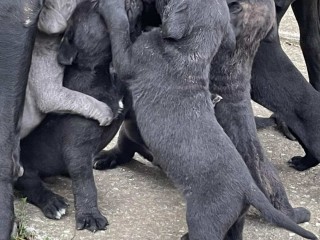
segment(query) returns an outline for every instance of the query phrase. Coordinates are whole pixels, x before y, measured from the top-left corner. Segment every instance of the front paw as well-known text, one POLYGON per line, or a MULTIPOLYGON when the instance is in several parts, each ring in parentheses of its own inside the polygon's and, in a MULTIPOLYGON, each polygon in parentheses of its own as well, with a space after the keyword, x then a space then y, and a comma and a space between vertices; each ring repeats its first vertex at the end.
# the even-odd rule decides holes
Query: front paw
POLYGON ((102 102, 98 102, 100 103, 96 104, 95 109, 92 115, 92 117, 98 121, 100 125, 101 126, 107 126, 111 124, 114 118, 114 115, 110 107, 106 104, 102 102))
POLYGON ((97 210, 94 211, 89 213, 81 213, 81 212, 76 214, 76 226, 77 230, 81 230, 86 229, 92 232, 95 232, 99 230, 105 230, 108 224, 108 222, 106 218, 97 210))
POLYGON ((58 195, 56 195, 47 200, 47 201, 42 207, 41 205, 41 209, 44 215, 48 218, 57 220, 61 219, 62 216, 66 214, 66 210, 68 206, 64 198, 58 195))

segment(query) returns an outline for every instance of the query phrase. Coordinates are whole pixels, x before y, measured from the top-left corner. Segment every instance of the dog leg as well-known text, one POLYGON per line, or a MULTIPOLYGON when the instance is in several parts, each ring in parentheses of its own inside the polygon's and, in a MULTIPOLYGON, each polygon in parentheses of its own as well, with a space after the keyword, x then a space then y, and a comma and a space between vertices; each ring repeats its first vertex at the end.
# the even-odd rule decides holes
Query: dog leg
POLYGON ((255 116, 255 121, 257 130, 265 129, 266 128, 275 126, 276 124, 273 118, 269 117, 270 118, 259 117, 255 116))
POLYGON ((19 138, 19 119, 22 113, 23 103, 25 96, 25 92, 31 60, 32 51, 36 30, 36 23, 38 15, 41 9, 40 1, 36 0, 14 1, 4 0, 0 2, 0 20, 1 18, 0 30, 1 34, 0 39, 0 130, 0 217, 0 240, 6 240, 10 239, 14 218, 13 191, 13 180, 14 166, 19 166, 19 155, 17 149, 19 138))
POLYGON ((43 213, 47 218, 54 219, 60 219, 66 212, 67 206, 66 200, 62 197, 54 193, 48 189, 44 186, 42 181, 39 177, 37 172, 26 168, 24 175, 18 179, 15 185, 15 188, 20 191, 23 196, 27 198, 27 201, 36 206, 40 208, 43 213))
POLYGON ((253 100, 274 112, 279 118, 285 122, 296 138, 308 154, 306 161, 311 161, 313 163, 320 160, 320 134, 319 129, 320 110, 317 103, 320 101, 320 95, 303 77, 283 51, 280 45, 279 39, 275 39, 271 42, 267 42, 263 41, 256 56, 253 67, 251 85, 252 89, 251 94, 253 100), (287 69, 285 72, 283 69, 287 69))
POLYGON ((76 222, 76 228, 79 230, 86 229, 90 231, 95 232, 99 230, 104 230, 108 224, 107 220, 100 212, 98 208, 97 197, 97 190, 95 185, 92 167, 92 161, 91 156, 92 150, 90 145, 88 149, 84 147, 80 148, 71 149, 63 151, 66 153, 65 160, 72 182, 73 193, 75 198, 76 222))
POLYGON ((115 168, 116 166, 124 164, 131 161, 133 157, 136 152, 146 159, 152 162, 153 158, 152 154, 150 152, 145 145, 138 129, 135 121, 131 119, 126 119, 122 126, 120 130, 118 139, 117 144, 113 149, 106 151, 102 151, 94 157, 94 169, 101 170, 115 168))
POLYGON ((54 88, 48 89, 46 91, 38 93, 37 104, 40 109, 44 113, 54 112, 57 113, 71 113, 81 115, 85 117, 94 119, 99 121, 101 126, 107 126, 112 122, 113 118, 113 113, 108 105, 88 95, 62 87, 58 87, 54 88))
POLYGON ((225 236, 224 240, 242 240, 243 238, 242 234, 243 232, 245 221, 246 214, 249 208, 250 207, 246 207, 242 212, 242 214, 241 215, 229 230, 227 233, 226 238, 225 236))
POLYGON ((319 0, 313 0, 308 2, 301 0, 297 0, 292 4, 292 8, 299 25, 300 31, 300 43, 303 53, 307 67, 310 81, 311 85, 317 90, 320 91, 320 4, 319 0))

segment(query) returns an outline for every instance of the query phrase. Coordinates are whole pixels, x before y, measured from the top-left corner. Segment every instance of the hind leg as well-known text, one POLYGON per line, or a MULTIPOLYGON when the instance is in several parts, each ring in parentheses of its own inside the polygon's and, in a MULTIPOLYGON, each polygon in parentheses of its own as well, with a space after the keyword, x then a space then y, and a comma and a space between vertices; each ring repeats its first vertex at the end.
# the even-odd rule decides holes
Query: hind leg
POLYGON ((243 213, 237 220, 229 230, 227 233, 227 234, 224 239, 225 240, 242 240, 243 238, 243 232, 245 221, 246 213, 249 208, 250 207, 246 207, 243 211, 243 213))
POLYGON ((67 206, 68 206, 64 198, 54 193, 45 187, 39 176, 37 172, 32 170, 26 169, 24 175, 18 179, 15 185, 15 188, 20 191, 23 196, 27 198, 27 201, 36 206, 40 208, 43 213, 47 218, 54 219, 60 219, 66 212, 67 206))
POLYGON ((148 160, 150 161, 154 160, 152 155, 145 145, 143 141, 138 128, 135 121, 129 118, 123 124, 120 130, 117 145, 113 149, 106 151, 102 151, 94 157, 94 168, 99 170, 110 169, 122 164, 124 164, 131 161, 136 151, 138 153, 148 160))
MULTIPOLYGON (((75 200, 76 220, 76 227, 78 230, 87 229, 93 232, 100 230, 104 230, 108 224, 107 220, 100 212, 98 208, 97 197, 97 190, 95 185, 92 167, 92 160, 91 155, 93 151, 91 146, 95 146, 95 144, 90 143, 88 144, 82 144, 81 147, 77 147, 73 149, 64 150, 65 155, 64 157, 70 176, 72 180, 72 184, 73 192, 75 200)), ((68 146, 79 146, 79 144, 71 144, 68 146)))
POLYGON ((230 209, 230 206, 234 205, 234 202, 230 202, 229 199, 223 197, 215 200, 214 197, 206 196, 206 200, 202 198, 206 195, 202 193, 197 194, 191 193, 195 195, 192 197, 186 197, 187 201, 187 214, 188 234, 181 239, 200 240, 223 240, 228 230, 232 225, 234 221, 237 217, 237 209, 230 209), (220 201, 225 198, 226 202, 220 201), (219 219, 217 222, 217 218, 219 219))
MULTIPOLYGON (((225 240, 242 240, 243 238, 243 236, 242 236, 245 220, 245 214, 240 217, 239 218, 230 229, 227 233, 227 234, 224 239, 225 240)), ((189 240, 189 234, 187 233, 180 239, 183 240, 189 240)))

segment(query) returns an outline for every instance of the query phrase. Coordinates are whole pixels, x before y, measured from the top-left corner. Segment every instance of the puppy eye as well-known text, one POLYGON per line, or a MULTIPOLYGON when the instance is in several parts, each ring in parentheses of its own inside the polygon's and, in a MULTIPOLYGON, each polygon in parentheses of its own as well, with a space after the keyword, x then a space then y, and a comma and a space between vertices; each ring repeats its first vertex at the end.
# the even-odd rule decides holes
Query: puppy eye
POLYGON ((229 9, 230 13, 236 14, 237 13, 241 12, 243 9, 240 3, 238 2, 232 2, 228 4, 229 9))

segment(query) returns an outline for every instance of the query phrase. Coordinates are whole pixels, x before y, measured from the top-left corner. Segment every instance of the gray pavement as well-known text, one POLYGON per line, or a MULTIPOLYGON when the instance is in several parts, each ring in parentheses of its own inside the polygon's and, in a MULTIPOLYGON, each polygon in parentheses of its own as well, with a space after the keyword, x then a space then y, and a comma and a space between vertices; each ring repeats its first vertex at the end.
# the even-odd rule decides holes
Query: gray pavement
MULTIPOLYGON (((177 240, 186 232, 185 211, 185 205, 182 197, 160 170, 145 161, 141 157, 136 156, 137 161, 110 171, 95 171, 95 178, 99 196, 99 205, 102 212, 108 219, 110 224, 107 230, 93 234, 87 231, 75 231, 74 204, 71 188, 71 183, 69 179, 61 178, 50 179, 48 186, 56 192, 68 199, 70 206, 66 216, 57 221, 46 219, 37 208, 29 204, 25 205, 23 213, 26 217, 24 222, 28 229, 36 234, 34 239, 63 240, 100 240, 104 239, 117 240, 177 240)), ((294 207, 302 206, 311 210, 312 217, 310 222, 301 225, 319 235, 320 235, 320 211, 319 207, 320 197, 320 176, 319 167, 302 173, 297 172, 286 166, 286 161, 293 156, 304 154, 298 143, 287 140, 274 129, 270 128, 258 133, 267 154, 278 170, 294 207)), ((272 240, 285 239, 297 240, 301 238, 284 230, 274 227, 260 219, 255 211, 251 210, 248 215, 244 235, 244 239, 268 239, 272 240)), ((285 18, 280 30, 284 48, 294 62, 306 76, 306 70, 298 43, 298 34, 297 25, 290 11, 285 18)), ((260 116, 269 116, 271 112, 254 103, 255 113, 260 116)), ((20 200, 16 200, 16 211, 20 213, 24 205, 20 200)))

